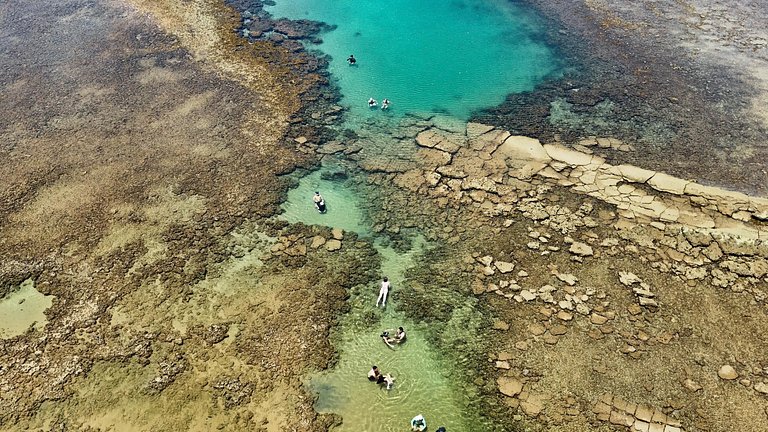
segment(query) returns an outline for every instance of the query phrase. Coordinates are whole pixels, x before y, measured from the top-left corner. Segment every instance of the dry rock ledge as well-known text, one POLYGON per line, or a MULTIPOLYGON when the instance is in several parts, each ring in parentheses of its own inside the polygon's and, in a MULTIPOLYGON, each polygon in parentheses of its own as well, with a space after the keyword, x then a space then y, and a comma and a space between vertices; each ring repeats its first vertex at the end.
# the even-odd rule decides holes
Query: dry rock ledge
MULTIPOLYGON (((437 121, 414 121, 412 136, 399 137, 402 146, 412 145, 410 155, 384 165, 375 157, 354 156, 364 169, 387 176, 399 187, 430 196, 441 206, 476 206, 490 216, 513 217, 518 214, 567 235, 580 226, 593 227, 608 223, 617 229, 617 237, 590 244, 569 242, 575 260, 588 259, 601 247, 603 253, 614 254, 624 252, 652 256, 651 265, 659 270, 678 275, 683 281, 706 280, 715 286, 753 293, 757 302, 764 302, 768 296, 762 288, 768 280, 768 199, 709 186, 631 165, 613 165, 581 144, 571 148, 560 142, 543 144, 537 139, 513 134, 484 124, 472 123, 444 127, 437 121), (592 197, 614 207, 610 217, 593 218, 591 204, 575 212, 541 198, 545 193, 557 188, 592 197)), ((553 248, 534 237, 527 247, 546 253, 553 248)))

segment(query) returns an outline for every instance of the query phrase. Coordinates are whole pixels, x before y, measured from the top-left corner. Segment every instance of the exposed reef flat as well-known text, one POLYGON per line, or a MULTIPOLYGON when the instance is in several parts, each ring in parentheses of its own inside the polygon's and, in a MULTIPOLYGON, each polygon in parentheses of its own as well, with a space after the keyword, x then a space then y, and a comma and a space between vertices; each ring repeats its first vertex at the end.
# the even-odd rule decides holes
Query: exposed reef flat
MULTIPOLYGON (((335 230, 273 220, 291 180, 280 175, 327 159, 364 192, 373 230, 399 251, 406 251, 417 232, 435 245, 408 274, 398 295, 399 308, 430 326, 430 341, 458 367, 445 371, 472 397, 472 408, 494 420, 493 430, 763 431, 767 417, 768 371, 765 357, 768 268, 765 198, 741 192, 761 189, 763 126, 744 82, 730 86, 732 76, 660 60, 643 67, 643 55, 665 54, 650 46, 617 43, 642 41, 632 20, 661 5, 653 3, 535 2, 551 17, 574 15, 569 29, 587 40, 595 29, 596 57, 622 53, 624 69, 601 63, 607 72, 587 84, 553 84, 546 99, 536 93, 512 98, 484 123, 437 117, 406 117, 396 125, 371 123, 359 131, 333 129, 343 115, 322 74, 323 62, 303 53, 296 38, 316 38, 317 26, 279 22, 280 40, 237 39, 245 21, 216 1, 72 2, 52 4, 29 2, 0 5, 1 162, 0 199, 0 295, 4 297, 28 280, 54 303, 45 312, 47 323, 0 342, 0 427, 5 430, 327 430, 341 419, 317 415, 302 379, 334 363, 333 328, 355 290, 362 296, 381 259, 368 240, 335 230), (695 150, 684 160, 674 156, 691 143, 695 150), (711 78, 713 92, 695 85, 711 78)), ((761 59, 762 45, 732 19, 735 33, 706 21, 693 35, 725 39, 739 60, 761 59)), ((760 9, 706 9, 703 17, 759 18, 760 9)), ((644 26, 663 40, 668 29, 660 18, 644 26)), ((689 18, 701 5, 681 8, 689 18)), ((264 22, 251 20, 253 34, 264 22)))
POLYGON ((465 367, 465 381, 474 383, 485 398, 478 406, 512 431, 519 420, 534 430, 639 430, 694 431, 761 430, 766 414, 766 366, 762 350, 768 288, 768 250, 765 243, 768 200, 693 182, 635 166, 607 164, 596 142, 620 144, 612 137, 599 137, 583 143, 583 152, 476 123, 462 124, 436 117, 432 119, 406 118, 388 142, 362 140, 329 146, 367 171, 371 185, 382 190, 381 211, 373 212, 382 232, 399 233, 430 220, 427 237, 445 244, 412 273, 403 307, 413 317, 433 324, 435 342, 465 367), (479 302, 473 305, 465 296, 476 296, 479 302), (468 310, 486 310, 484 317, 468 310))
POLYGON ((532 92, 510 95, 505 104, 475 116, 476 121, 497 125, 517 135, 535 136, 549 142, 557 133, 570 146, 589 136, 612 136, 634 146, 636 152, 608 152, 609 161, 616 165, 628 163, 717 186, 726 186, 745 192, 766 194, 766 139, 768 132, 765 110, 768 89, 765 72, 768 68, 768 34, 760 23, 767 19, 765 7, 750 1, 637 2, 532 0, 525 2, 537 8, 552 21, 547 38, 559 47, 565 63, 574 66, 560 78, 544 84, 532 92))
MULTIPOLYGON (((288 183, 277 175, 314 164, 315 157, 286 145, 283 139, 293 117, 303 115, 297 94, 311 92, 320 76, 304 73, 302 57, 265 43, 253 48, 234 37, 231 11, 216 2, 152 2, 142 3, 65 1, 56 3, 20 2, 0 4, 0 89, 0 150, 3 175, 0 184, 0 296, 4 297, 30 278, 42 294, 55 296, 44 326, 0 341, 0 429, 7 430, 137 430, 285 429, 286 418, 303 430, 324 430, 334 418, 317 416, 299 378, 306 373, 327 367, 334 353, 325 335, 345 304, 345 284, 354 283, 342 269, 317 298, 310 290, 325 285, 300 264, 328 252, 313 250, 293 260, 261 260, 285 226, 253 224, 275 213, 288 183), (283 309, 296 307, 298 312, 285 319, 283 309)), ((352 274, 365 273, 365 265, 357 265, 352 274)), ((344 250, 358 250, 352 242, 344 250)))

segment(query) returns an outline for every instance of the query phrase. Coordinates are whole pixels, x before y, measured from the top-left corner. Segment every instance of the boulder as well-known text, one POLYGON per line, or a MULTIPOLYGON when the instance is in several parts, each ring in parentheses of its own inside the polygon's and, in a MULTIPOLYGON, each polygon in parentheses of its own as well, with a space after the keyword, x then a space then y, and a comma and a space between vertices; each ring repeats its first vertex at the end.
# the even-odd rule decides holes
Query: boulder
POLYGON ((342 244, 340 240, 334 239, 330 239, 332 240, 328 240, 325 244, 325 247, 327 251, 335 251, 341 249, 342 244))
POLYGON ((339 228, 333 228, 331 232, 334 239, 339 240, 343 240, 343 230, 339 228))
POLYGON ((732 366, 728 365, 724 365, 718 370, 718 375, 721 379, 726 380, 735 380, 739 376, 735 369, 732 366))
POLYGON ((498 388, 501 393, 507 396, 512 397, 516 396, 522 391, 523 385, 521 381, 514 377, 502 376, 497 379, 498 388))
POLYGON ((318 248, 326 243, 326 239, 322 236, 313 236, 310 246, 314 249, 318 248))
POLYGON ((500 261, 496 261, 494 264, 495 266, 499 271, 500 272, 504 274, 512 272, 514 270, 515 264, 510 262, 500 261))

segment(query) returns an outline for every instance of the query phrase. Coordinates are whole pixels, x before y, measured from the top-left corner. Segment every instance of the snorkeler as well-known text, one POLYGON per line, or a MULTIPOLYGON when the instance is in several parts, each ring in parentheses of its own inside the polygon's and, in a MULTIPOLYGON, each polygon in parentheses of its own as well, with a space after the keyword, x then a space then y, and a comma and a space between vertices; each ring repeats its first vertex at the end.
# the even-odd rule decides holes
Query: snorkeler
POLYGON ((368 105, 371 108, 373 108, 377 106, 377 101, 373 98, 369 98, 368 105))
POLYGON ((349 64, 350 65, 355 65, 356 63, 356 58, 351 54, 347 59, 347 61, 349 64))
POLYGON ((320 194, 320 193, 316 191, 314 197, 313 196, 313 201, 319 213, 325 213, 327 209, 323 198, 320 194))

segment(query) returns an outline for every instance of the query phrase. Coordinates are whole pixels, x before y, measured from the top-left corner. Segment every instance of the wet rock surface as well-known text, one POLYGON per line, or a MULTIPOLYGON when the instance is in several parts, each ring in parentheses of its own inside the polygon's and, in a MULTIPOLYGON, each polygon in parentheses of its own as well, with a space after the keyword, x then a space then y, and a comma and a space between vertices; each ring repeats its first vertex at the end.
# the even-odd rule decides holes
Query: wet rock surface
POLYGON ((341 264, 324 281, 296 269, 329 253, 322 249, 296 247, 282 257, 271 257, 271 237, 331 238, 331 233, 284 231, 287 227, 270 221, 289 184, 281 175, 318 161, 310 145, 321 137, 328 115, 314 119, 315 105, 298 103, 298 92, 326 108, 336 97, 316 87, 323 81, 301 57, 288 62, 289 50, 266 41, 250 47, 236 37, 232 11, 212 2, 83 3, 74 1, 48 5, 29 2, 0 6, 4 37, 0 67, 2 141, 3 175, 0 197, 0 295, 4 296, 29 277, 41 293, 56 296, 45 329, 0 341, 0 426, 5 430, 63 429, 106 430, 112 417, 139 430, 162 429, 285 430, 287 417, 299 430, 325 430, 339 419, 316 414, 299 378, 328 366, 335 355, 326 335, 345 305, 345 287, 358 283, 368 266, 346 267, 361 250, 352 243, 336 253, 341 264), (285 145, 299 135, 308 137, 304 146, 285 145), (291 121, 305 116, 310 120, 299 125, 291 121), (274 301, 280 297, 293 307, 274 301))
POLYGON ((595 151, 602 153, 614 164, 630 163, 686 178, 695 178, 706 184, 727 185, 746 192, 765 194, 766 169, 760 144, 768 133, 765 106, 768 89, 764 75, 767 59, 765 42, 768 36, 761 26, 749 24, 766 19, 766 11, 755 3, 738 1, 725 3, 709 1, 686 3, 646 1, 630 2, 528 0, 529 4, 547 17, 549 31, 542 36, 560 49, 559 53, 573 69, 560 78, 541 85, 533 92, 510 95, 504 104, 474 116, 477 121, 498 126, 513 133, 553 140, 558 134, 567 145, 602 144, 595 151), (602 143, 601 137, 617 139, 635 150, 627 152, 602 143), (686 147, 685 157, 678 151, 686 147))

